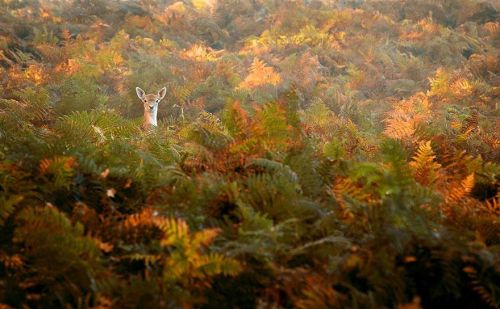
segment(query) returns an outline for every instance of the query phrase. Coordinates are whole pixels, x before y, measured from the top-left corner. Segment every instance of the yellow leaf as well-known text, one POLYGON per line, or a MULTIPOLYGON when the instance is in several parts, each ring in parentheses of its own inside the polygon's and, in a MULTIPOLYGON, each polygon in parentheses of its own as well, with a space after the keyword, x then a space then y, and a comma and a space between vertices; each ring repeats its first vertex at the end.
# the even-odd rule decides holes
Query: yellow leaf
POLYGON ((250 74, 246 77, 244 81, 240 83, 239 88, 252 89, 266 84, 270 84, 276 86, 281 82, 281 78, 279 74, 275 72, 273 68, 268 66, 261 60, 257 58, 254 58, 253 62, 250 69, 250 74))

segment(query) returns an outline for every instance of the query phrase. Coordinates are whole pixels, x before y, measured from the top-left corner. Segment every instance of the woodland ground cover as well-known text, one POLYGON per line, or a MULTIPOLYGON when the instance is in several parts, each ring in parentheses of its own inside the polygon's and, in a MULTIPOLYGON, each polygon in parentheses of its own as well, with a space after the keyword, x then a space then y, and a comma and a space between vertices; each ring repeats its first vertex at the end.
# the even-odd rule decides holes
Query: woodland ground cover
POLYGON ((326 1, 230 0, 155 1, 75 0, 0 0, 0 308, 497 308, 500 304, 499 150, 500 144, 500 80, 498 4, 491 1, 469 0, 326 1), (159 126, 154 131, 141 131, 142 105, 134 92, 137 85, 152 94, 166 85, 167 93, 158 110, 159 126))

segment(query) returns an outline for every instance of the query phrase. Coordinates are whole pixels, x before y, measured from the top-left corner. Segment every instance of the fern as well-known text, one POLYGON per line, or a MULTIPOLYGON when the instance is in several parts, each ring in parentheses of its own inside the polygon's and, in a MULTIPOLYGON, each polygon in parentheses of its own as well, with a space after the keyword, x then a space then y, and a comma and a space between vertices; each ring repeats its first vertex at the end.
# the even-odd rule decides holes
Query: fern
POLYGON ((206 112, 202 112, 198 118, 195 123, 186 134, 188 139, 194 141, 203 146, 208 148, 208 149, 216 151, 226 147, 232 140, 232 138, 227 131, 225 127, 221 124, 220 120, 213 115, 206 112))
POLYGON ((384 132, 388 137, 394 138, 402 140, 408 139, 412 141, 416 139, 415 132, 416 134, 418 126, 429 120, 431 116, 430 109, 430 103, 426 94, 422 93, 418 93, 409 99, 399 102, 383 121, 387 124, 386 125, 384 132))
POLYGON ((15 196, 4 197, 6 196, 1 196, 0 198, 1 202, 0 211, 0 227, 4 225, 7 219, 15 212, 16 208, 16 207, 24 198, 23 196, 19 195, 13 195, 15 196))
POLYGON ((287 165, 274 161, 262 158, 258 158, 253 160, 245 166, 248 167, 259 167, 265 169, 265 171, 272 173, 276 173, 285 175, 291 182, 298 182, 299 180, 298 175, 287 165))
POLYGON ((75 302, 86 295, 99 292, 95 283, 106 276, 105 268, 101 263, 100 251, 93 239, 83 235, 83 226, 79 224, 73 225, 65 215, 52 206, 44 207, 30 207, 21 212, 17 217, 19 224, 15 231, 14 239, 16 243, 25 245, 28 250, 23 254, 24 258, 35 270, 31 278, 31 286, 45 287, 50 292, 46 293, 43 288, 38 296, 43 298, 46 303, 57 302, 64 298, 75 302), (66 289, 71 285, 73 289, 66 289))
POLYGON ((223 248, 232 255, 237 257, 240 256, 251 256, 260 261, 272 261, 286 252, 292 249, 292 244, 296 237, 292 232, 297 230, 297 219, 292 219, 286 220, 275 224, 269 216, 252 208, 245 204, 241 204, 238 208, 237 213, 241 223, 237 232, 238 237, 236 240, 228 241, 223 248))
POLYGON ((425 185, 432 185, 437 181, 440 176, 441 165, 434 161, 436 157, 432 149, 430 141, 421 143, 410 165, 413 170, 416 179, 420 184, 425 185))
POLYGON ((225 126, 234 138, 241 139, 248 136, 249 132, 249 122, 250 122, 248 113, 242 107, 240 102, 234 102, 226 105, 222 119, 225 126))
POLYGON ((445 198, 445 203, 450 204, 457 204, 470 194, 474 185, 474 178, 475 180, 474 174, 470 174, 464 179, 448 188, 447 194, 445 198))
POLYGON ((10 1, 0 1, 0 303, 13 308, 245 308, 404 308, 498 306, 499 258, 498 142, 498 22, 492 4, 474 0, 328 1, 176 1, 10 1), (159 108, 159 127, 146 133, 139 128, 144 107, 133 91, 138 86, 152 90, 168 87, 168 92, 159 108))
POLYGON ((179 281, 187 283, 190 278, 208 278, 217 274, 232 275, 236 275, 241 269, 240 265, 236 260, 229 259, 222 255, 213 253, 203 254, 201 250, 210 244, 218 234, 218 230, 204 230, 191 234, 185 221, 177 219, 165 219, 157 218, 155 223, 163 232, 163 237, 160 243, 165 247, 174 247, 176 248, 165 261, 165 266, 163 272, 164 280, 170 280, 179 281))
POLYGON ((329 285, 319 284, 316 282, 315 278, 309 278, 307 287, 302 292, 303 294, 303 298, 299 299, 295 305, 296 307, 301 309, 312 308, 325 309, 340 306, 342 296, 329 285))
POLYGON ((252 89, 266 84, 270 84, 274 86, 278 85, 281 81, 280 75, 274 71, 272 67, 268 67, 263 61, 255 57, 250 67, 250 74, 246 77, 244 81, 240 83, 239 87, 245 89, 252 89))
POLYGON ((75 111, 87 111, 96 108, 102 107, 108 99, 103 93, 102 88, 95 82, 91 79, 81 78, 72 78, 66 80, 60 89, 61 97, 56 106, 56 111, 62 114, 69 114, 75 111))
POLYGON ((373 198, 369 193, 364 192, 363 188, 348 178, 338 178, 335 182, 332 188, 332 191, 340 207, 340 212, 342 217, 347 220, 353 220, 355 217, 356 210, 354 209, 357 203, 369 204, 377 202, 373 198))
POLYGON ((40 162, 39 169, 41 176, 49 177, 55 188, 69 188, 74 176, 74 169, 77 164, 73 157, 56 157, 52 159, 45 159, 40 162))
POLYGON ((319 166, 318 161, 314 160, 314 156, 307 150, 302 153, 295 155, 288 155, 290 156, 284 160, 297 174, 299 179, 300 186, 305 195, 310 196, 318 196, 322 192, 323 186, 323 181, 319 172, 319 166))

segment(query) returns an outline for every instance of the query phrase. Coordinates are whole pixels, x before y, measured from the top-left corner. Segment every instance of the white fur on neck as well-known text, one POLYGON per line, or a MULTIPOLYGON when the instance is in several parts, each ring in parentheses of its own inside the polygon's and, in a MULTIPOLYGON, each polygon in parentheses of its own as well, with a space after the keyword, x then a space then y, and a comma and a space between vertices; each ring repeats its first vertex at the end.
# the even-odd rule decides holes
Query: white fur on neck
POLYGON ((144 127, 158 126, 157 125, 157 106, 156 106, 152 109, 154 110, 149 110, 145 109, 144 114, 144 124, 143 122, 144 127))

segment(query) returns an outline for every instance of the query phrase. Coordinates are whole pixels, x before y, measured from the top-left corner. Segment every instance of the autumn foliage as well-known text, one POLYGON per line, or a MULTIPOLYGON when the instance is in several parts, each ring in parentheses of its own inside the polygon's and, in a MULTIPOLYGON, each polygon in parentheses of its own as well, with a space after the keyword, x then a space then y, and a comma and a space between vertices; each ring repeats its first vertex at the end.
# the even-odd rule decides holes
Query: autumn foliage
POLYGON ((416 0, 278 1, 194 0, 190 1, 46 0, 0 0, 0 308, 498 308, 500 304, 500 118, 499 58, 500 26, 496 4, 485 0, 416 0), (143 106, 134 92, 137 85, 149 93, 166 86, 168 92, 158 108, 158 128, 141 130, 143 106))

